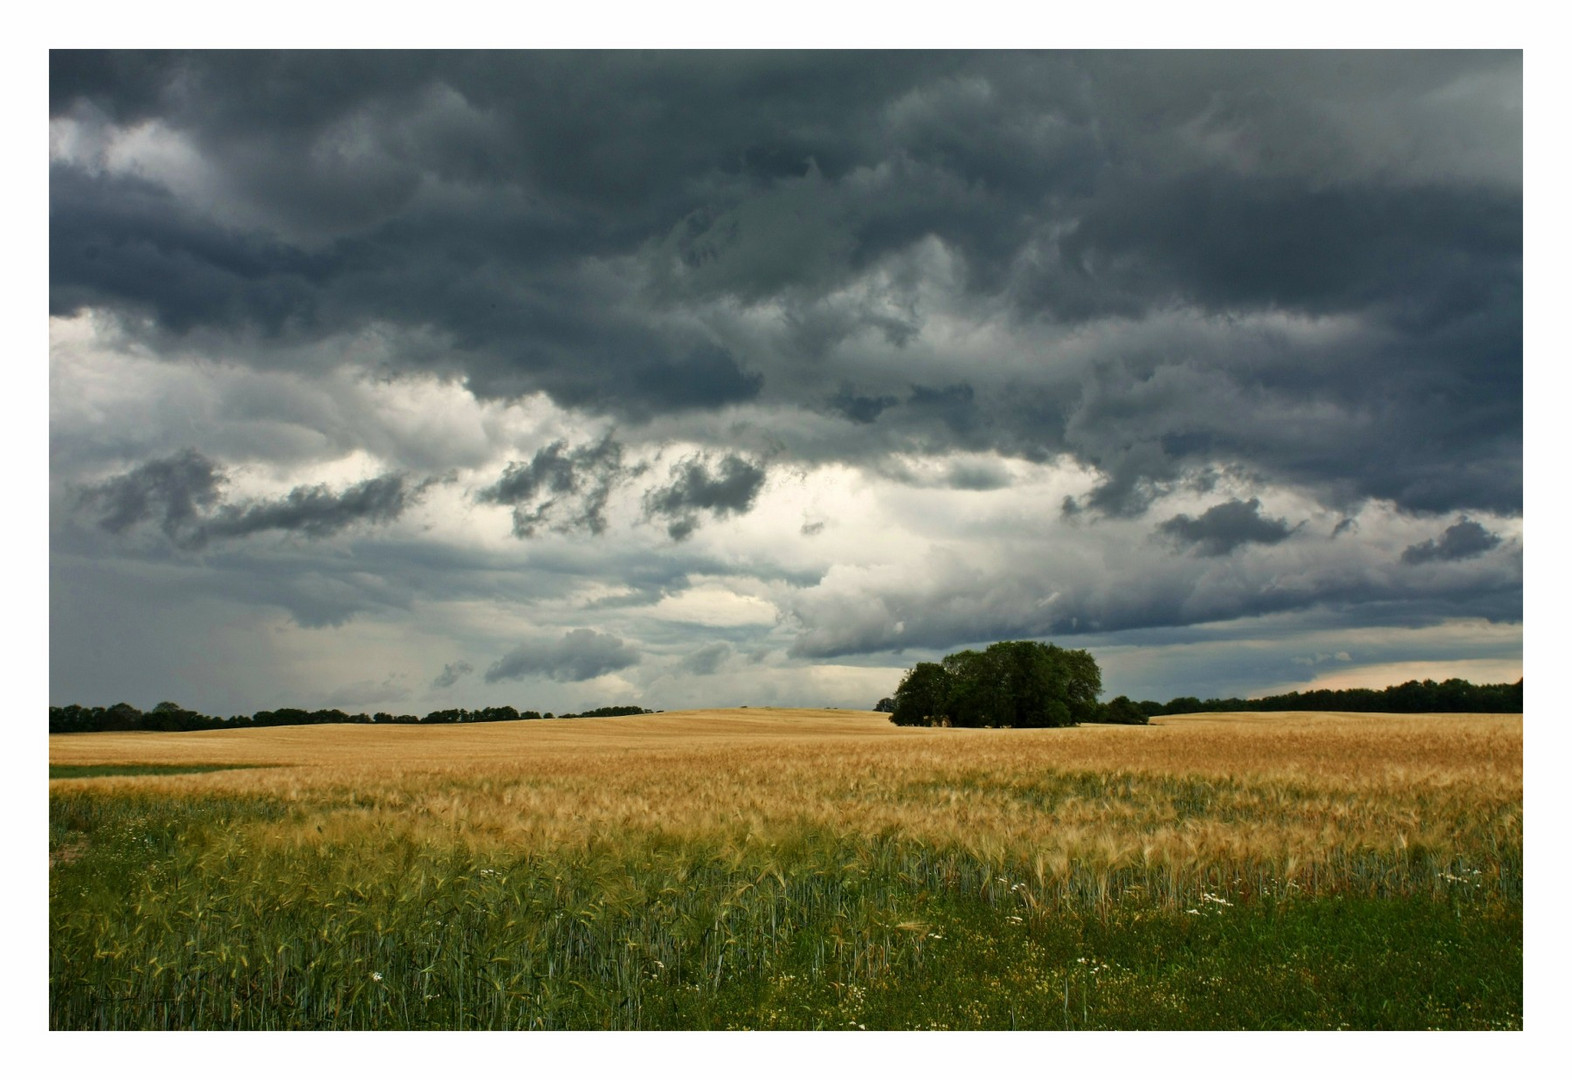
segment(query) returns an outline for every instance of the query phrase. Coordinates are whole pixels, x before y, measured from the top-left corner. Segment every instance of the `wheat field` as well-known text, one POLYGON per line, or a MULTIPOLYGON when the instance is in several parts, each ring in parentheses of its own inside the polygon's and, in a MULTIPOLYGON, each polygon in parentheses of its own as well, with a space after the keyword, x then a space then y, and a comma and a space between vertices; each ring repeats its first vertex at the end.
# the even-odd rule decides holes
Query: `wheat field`
MULTIPOLYGON (((1066 926, 1161 918, 1177 927, 1323 902, 1431 905, 1423 910, 1515 917, 1521 955, 1522 716, 1227 713, 1156 719, 1150 726, 991 731, 894 727, 883 714, 834 710, 725 709, 611 718, 426 727, 322 726, 183 733, 101 733, 50 737, 51 766, 246 766, 197 772, 51 780, 53 994, 62 1026, 169 1025, 173 956, 190 949, 193 923, 226 912, 221 954, 240 993, 191 1014, 224 1026, 547 1026, 838 1026, 861 1010, 893 1027, 895 986, 930 976, 935 952, 1026 933, 1017 962, 1056 973, 1008 993, 1011 1025, 1027 1005, 1067 1027, 1074 959, 1031 952, 1066 926), (163 871, 133 876, 134 911, 68 903, 68 884, 110 836, 157 852, 163 871), (436 899, 472 910, 471 945, 455 952, 429 917, 436 899), (384 979, 425 970, 426 991, 392 1009, 384 979), (342 971, 380 963, 370 997, 355 996, 342 971), (453 988, 470 984, 470 1011, 451 1012, 453 988), (498 920, 528 894, 532 916, 498 920), (128 989, 105 997, 106 969, 128 989), (273 973, 271 991, 256 980, 253 963, 273 973), (999 934, 976 931, 997 917, 999 934)), ((1088 985, 1102 988, 1102 1026, 1142 1026, 1182 1002, 1131 1015, 1111 1004, 1118 972, 1106 966, 1088 985)), ((1005 1026, 1002 1001, 980 987, 954 1026, 1005 1026)), ((1484 1022, 1467 1000, 1435 1007, 1462 1027, 1484 1022)))
POLYGON ((1059 863, 1069 856, 1113 866, 1134 859, 1188 860, 1266 858, 1304 868, 1354 851, 1398 853, 1414 845, 1441 855, 1516 846, 1521 843, 1522 717, 1483 715, 1216 714, 1192 718, 1161 718, 1152 726, 993 731, 893 727, 882 714, 824 710, 735 710, 589 720, 528 721, 433 728, 341 725, 172 734, 112 733, 52 737, 51 765, 224 763, 262 768, 159 777, 54 781, 184 794, 208 791, 276 796, 304 809, 295 826, 301 836, 349 836, 357 830, 426 832, 478 846, 528 851, 636 832, 742 839, 811 828, 838 834, 895 835, 941 845, 960 844, 1059 863))

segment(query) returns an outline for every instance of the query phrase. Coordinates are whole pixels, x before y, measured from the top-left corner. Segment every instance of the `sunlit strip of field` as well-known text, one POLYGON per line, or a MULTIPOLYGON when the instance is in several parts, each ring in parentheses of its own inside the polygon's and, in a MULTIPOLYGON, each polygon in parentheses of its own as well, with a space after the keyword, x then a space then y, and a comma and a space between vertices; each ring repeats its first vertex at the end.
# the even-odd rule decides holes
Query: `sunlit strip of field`
POLYGON ((226 733, 77 735, 53 737, 51 764, 226 762, 280 767, 172 776, 80 781, 188 794, 217 790, 286 798, 298 809, 294 832, 304 843, 366 829, 463 839, 471 845, 531 849, 586 842, 628 831, 744 838, 812 828, 835 834, 890 835, 1028 857, 1062 868, 1069 859, 1114 868, 1135 861, 1190 865, 1221 857, 1231 865, 1255 856, 1310 865, 1350 852, 1496 848, 1520 834, 1522 789, 1521 717, 1238 714, 1167 720, 1147 728, 1101 727, 1036 731, 897 729, 878 714, 736 710, 595 721, 540 721, 442 728, 300 727, 226 733))
POLYGON ((754 743, 811 742, 826 739, 869 739, 882 742, 921 736, 924 732, 892 726, 884 714, 838 710, 769 710, 731 709, 679 712, 608 718, 533 720, 477 724, 431 725, 309 725, 174 733, 140 732, 51 735, 50 764, 93 764, 121 761, 180 764, 196 761, 308 765, 363 764, 417 769, 429 765, 487 765, 523 761, 537 755, 635 750, 684 749, 754 743))
POLYGON ((1089 726, 1065 729, 993 731, 894 727, 883 714, 837 710, 768 710, 730 709, 600 719, 523 721, 468 725, 326 725, 180 733, 101 733, 50 736, 50 764, 151 764, 226 763, 414 769, 437 767, 524 769, 537 762, 556 768, 575 759, 630 752, 695 752, 725 750, 774 754, 802 748, 855 752, 873 748, 917 761, 935 757, 992 766, 1009 762, 1056 767, 1137 769, 1217 775, 1251 774, 1352 780, 1415 770, 1431 770, 1435 777, 1485 773, 1522 778, 1522 715, 1479 714, 1222 713, 1158 718, 1148 727, 1089 726))

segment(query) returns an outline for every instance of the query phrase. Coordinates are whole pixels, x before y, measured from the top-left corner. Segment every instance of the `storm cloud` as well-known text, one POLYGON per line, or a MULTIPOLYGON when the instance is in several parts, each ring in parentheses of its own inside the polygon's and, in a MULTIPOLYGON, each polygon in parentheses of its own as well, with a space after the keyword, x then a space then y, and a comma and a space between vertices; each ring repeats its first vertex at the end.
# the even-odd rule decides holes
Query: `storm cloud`
POLYGON ((721 519, 731 514, 746 513, 752 506, 765 481, 766 472, 763 466, 735 454, 728 454, 716 464, 701 456, 682 461, 671 468, 669 485, 650 491, 645 498, 645 509, 652 516, 666 519, 669 536, 676 540, 686 539, 698 526, 701 510, 721 519))
POLYGON ((680 665, 681 670, 698 675, 713 675, 730 658, 733 652, 732 648, 724 642, 718 642, 703 647, 683 659, 680 665))
POLYGON ((1143 505, 1141 492, 1219 459, 1346 498, 1381 497, 1421 512, 1520 506, 1521 210, 1520 56, 1514 53, 1290 54, 1278 65, 1253 54, 1174 53, 1135 62, 1117 54, 278 54, 56 54, 52 58, 51 307, 60 316, 89 307, 152 319, 153 332, 243 334, 304 342, 373 322, 436 329, 452 347, 395 361, 462 374, 476 393, 501 398, 541 390, 565 405, 639 419, 772 401, 821 406, 870 429, 899 401, 928 438, 1034 456, 1068 451, 1108 474, 1089 505, 1122 513, 1143 505), (999 319, 1031 367, 1002 363, 946 383, 932 323, 941 315, 953 323, 999 319), (1175 311, 1206 318, 1287 317, 1280 330, 1243 328, 1208 347, 1115 340, 1175 311), (1107 341, 1129 366, 1116 386, 1097 382, 1098 358, 1066 355, 1049 327, 1107 341), (763 336, 715 304, 783 308, 780 330, 763 336), (1322 434, 1241 419, 1278 412, 1318 416, 1322 434), (930 297, 938 273, 954 291, 941 305, 930 297), (170 171, 181 154, 201 159, 201 170, 170 171), (1472 91, 1471 114, 1440 105, 1472 91), (1355 361, 1332 332, 1362 340, 1355 361))
POLYGON ((466 661, 457 661, 444 665, 443 671, 431 682, 432 689, 444 689, 453 686, 462 678, 474 671, 474 666, 466 661))
POLYGON ((167 537, 183 544, 195 542, 196 522, 218 503, 226 477, 223 469, 194 450, 186 449, 166 459, 145 462, 125 473, 82 489, 78 498, 79 504, 97 511, 99 527, 112 534, 121 534, 144 522, 155 522, 167 537))
POLYGON ((1260 500, 1253 498, 1248 501, 1234 500, 1211 507, 1196 518, 1181 513, 1161 523, 1157 530, 1182 547, 1204 556, 1223 556, 1246 544, 1275 544, 1287 539, 1291 532, 1285 519, 1266 518, 1260 513, 1260 500))
POLYGON ((1449 527, 1438 540, 1432 539, 1410 546, 1403 551, 1401 558, 1404 563, 1415 564, 1437 561, 1457 561, 1481 555, 1498 546, 1503 538, 1490 532, 1477 522, 1465 519, 1449 527))
POLYGON ((189 448, 166 459, 150 461, 80 491, 79 504, 99 510, 98 526, 111 534, 120 534, 143 522, 152 522, 180 548, 197 550, 214 540, 231 539, 274 530, 319 540, 358 523, 379 524, 396 520, 421 493, 424 485, 411 485, 403 475, 389 475, 368 479, 333 493, 325 484, 295 487, 280 499, 256 499, 220 504, 221 490, 228 481, 228 470, 189 448))
POLYGON ((365 480, 335 493, 325 485, 295 488, 280 500, 261 500, 233 506, 223 506, 202 526, 201 535, 210 538, 239 537, 270 530, 300 533, 309 538, 327 537, 357 523, 385 523, 397 519, 419 492, 402 475, 390 475, 365 480))
POLYGON ((566 441, 556 441, 538 451, 528 463, 510 462, 499 481, 477 493, 480 502, 513 507, 513 533, 520 538, 533 537, 542 526, 557 531, 585 530, 597 535, 606 529, 605 509, 612 487, 631 473, 623 469, 621 447, 608 436, 594 444, 568 451, 566 441))
POLYGON ((894 405, 898 404, 898 399, 892 396, 867 396, 855 394, 849 386, 843 386, 840 390, 828 403, 831 409, 855 423, 864 424, 874 423, 882 412, 894 405))
POLYGON ((500 658, 487 669, 484 678, 487 683, 515 680, 537 675, 561 682, 580 682, 625 669, 639 661, 639 651, 615 636, 583 628, 570 630, 560 641, 531 642, 521 645, 500 658))
MULTIPOLYGON (((244 694, 306 682, 312 659, 341 652, 353 670, 319 694, 383 685, 391 672, 435 672, 450 657, 499 657, 476 679, 455 660, 407 707, 437 708, 506 685, 566 711, 606 703, 579 698, 609 685, 663 707, 709 687, 729 701, 839 688, 811 704, 887 695, 886 669, 1002 637, 1167 641, 1204 626, 1332 618, 1315 634, 1396 627, 1491 626, 1473 639, 1503 649, 1523 605, 1523 57, 1521 52, 50 52, 49 125, 51 637, 62 693, 98 682, 94 626, 114 626, 148 704, 275 708, 240 693, 202 704, 228 657, 270 656, 274 677, 244 694)), ((1208 640, 1236 679, 1252 646, 1208 640)), ((1351 652, 1320 636, 1294 655, 1351 652)))

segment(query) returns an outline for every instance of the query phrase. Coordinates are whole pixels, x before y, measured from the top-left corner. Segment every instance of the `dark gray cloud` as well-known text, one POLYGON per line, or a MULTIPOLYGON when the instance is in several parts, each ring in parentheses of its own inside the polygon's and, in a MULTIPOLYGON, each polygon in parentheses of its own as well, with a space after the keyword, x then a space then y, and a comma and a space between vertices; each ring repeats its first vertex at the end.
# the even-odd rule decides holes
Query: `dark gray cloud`
POLYGON ((1432 539, 1410 546, 1403 551, 1401 559, 1406 564, 1419 564, 1436 561, 1455 561, 1476 557, 1497 547, 1503 541, 1500 536, 1490 532, 1477 522, 1465 519, 1449 527, 1438 540, 1432 539))
POLYGON ((966 382, 942 387, 914 385, 905 403, 909 413, 923 419, 930 418, 938 420, 958 435, 964 436, 974 431, 980 423, 975 388, 966 382))
MULTIPOLYGON (((1192 470, 1225 463, 1351 503, 1376 496, 1420 512, 1521 508, 1521 53, 1120 53, 589 53, 51 53, 51 116, 74 125, 81 147, 56 156, 51 173, 51 311, 116 310, 151 320, 149 333, 307 342, 377 324, 446 334, 452 346, 391 361, 462 377, 477 395, 506 398, 543 389, 562 404, 639 420, 767 401, 839 413, 865 432, 843 452, 861 457, 886 449, 895 406, 926 449, 993 449, 1038 460, 1065 451, 1106 476, 1084 507, 1108 515, 1133 515, 1192 470), (1339 321, 1359 332, 1338 342, 1243 326, 1207 342, 1111 343, 1065 368, 1044 330, 1076 331, 1093 344, 1112 322, 1159 319, 1179 310, 1220 329, 1243 316, 1339 321), (873 343, 900 356, 923 346, 934 329, 932 244, 947 254, 948 320, 1009 330, 1019 339, 947 378, 864 361, 873 343), (197 178, 107 167, 92 138, 141 123, 184 141, 208 171, 197 178), (765 340, 714 313, 779 309, 781 334, 765 340), (1116 357, 1127 365, 1116 379, 1093 375, 1116 357)), ((781 448, 810 459, 817 446, 781 448)))
POLYGON ((844 385, 828 403, 831 410, 856 423, 869 424, 875 422, 883 411, 899 403, 898 399, 891 395, 868 396, 856 394, 849 385, 844 385))
POLYGON ((384 524, 397 519, 425 490, 426 484, 413 485, 402 475, 392 474, 365 480, 335 493, 325 485, 297 486, 280 499, 220 504, 222 489, 228 482, 227 470, 190 448, 166 458, 149 461, 125 473, 80 490, 78 504, 98 511, 98 527, 117 536, 142 523, 153 523, 180 548, 197 551, 213 540, 230 539, 276 530, 316 539, 329 536, 357 523, 384 524))
MULTIPOLYGON (((1075 290, 1064 317, 1117 314, 1146 307, 1160 299, 1218 310, 1254 310, 1277 306, 1317 313, 1399 303, 1398 318, 1419 323, 1459 318, 1490 304, 1489 287, 1477 275, 1490 265, 1509 275, 1521 271, 1521 202, 1507 193, 1436 189, 1400 190, 1374 183, 1308 190, 1299 179, 1211 173, 1179 177, 1122 179, 1109 186, 1067 237, 1059 253, 1064 264, 1097 281, 1097 291, 1075 290), (1478 260, 1467 268, 1450 263, 1442 256, 1462 246, 1478 260), (1410 290, 1400 301, 1391 288, 1400 280, 1410 290)), ((1055 288, 1070 271, 1060 270, 1041 286, 1040 300, 1053 305, 1062 294, 1055 288)))
POLYGON ((218 503, 227 478, 223 469, 193 449, 185 449, 165 459, 146 462, 123 474, 83 489, 79 496, 79 505, 93 509, 99 513, 97 524, 107 532, 118 535, 144 522, 155 522, 170 539, 184 545, 193 542, 197 522, 218 503))
POLYGON ((201 526, 201 535, 213 539, 240 537, 271 530, 296 533, 312 538, 326 537, 357 523, 383 524, 396 520, 421 493, 424 485, 411 485, 406 477, 394 474, 368 479, 335 493, 325 485, 296 487, 280 500, 260 500, 222 507, 201 526))
POLYGON ((631 385, 636 394, 635 402, 630 408, 635 413, 714 408, 752 399, 758 395, 765 381, 762 374, 742 370, 733 356, 724 350, 702 346, 684 357, 655 359, 633 370, 631 385))
POLYGON ((461 660, 445 664, 443 670, 431 683, 432 689, 443 689, 455 685, 460 679, 474 671, 474 666, 466 661, 461 660))
POLYGON ((1002 467, 993 463, 957 463, 950 468, 947 480, 950 487, 960 490, 975 491, 990 491, 1008 487, 1010 483, 1010 477, 1002 467))
POLYGON ((1188 566, 1142 566, 1137 573, 1103 579, 1062 576, 1047 565, 1004 569, 936 567, 910 581, 874 590, 808 590, 796 597, 790 611, 797 631, 789 654, 806 659, 826 659, 912 650, 946 652, 958 646, 1015 638, 1080 638, 1089 635, 1188 627, 1317 610, 1337 611, 1347 624, 1423 626, 1458 618, 1518 623, 1522 618, 1521 566, 1493 566, 1466 580, 1418 585, 1395 581, 1377 569, 1334 565, 1297 573, 1291 581, 1269 570, 1259 576, 1211 577, 1196 560, 1183 560, 1188 566))
POLYGON ((643 470, 623 468, 621 446, 608 435, 598 442, 569 450, 565 440, 556 441, 538 451, 529 462, 509 463, 499 481, 476 494, 479 502, 513 506, 513 532, 520 538, 533 537, 541 527, 560 532, 583 530, 600 535, 606 528, 605 508, 613 487, 622 480, 643 470))
POLYGON ((569 631, 561 640, 524 644, 500 658, 487 669, 484 678, 487 683, 541 676, 560 682, 580 682, 627 668, 639 662, 639 651, 613 635, 582 628, 569 631))
POLYGON ((647 492, 644 503, 647 515, 667 519, 669 536, 679 541, 686 538, 697 528, 701 511, 719 517, 745 513, 751 509, 767 475, 764 466, 736 454, 728 454, 715 465, 704 454, 687 459, 673 466, 670 472, 670 484, 647 492))
POLYGON ((1247 501, 1233 500, 1213 506, 1196 518, 1181 513, 1161 523, 1157 530, 1182 547, 1202 556, 1218 556, 1225 555, 1246 544, 1273 545, 1287 539, 1291 532, 1286 519, 1262 517, 1259 499, 1253 498, 1247 501))
POLYGON ((724 642, 716 642, 701 648, 685 657, 679 666, 682 671, 697 675, 712 675, 731 657, 733 651, 730 645, 724 642))

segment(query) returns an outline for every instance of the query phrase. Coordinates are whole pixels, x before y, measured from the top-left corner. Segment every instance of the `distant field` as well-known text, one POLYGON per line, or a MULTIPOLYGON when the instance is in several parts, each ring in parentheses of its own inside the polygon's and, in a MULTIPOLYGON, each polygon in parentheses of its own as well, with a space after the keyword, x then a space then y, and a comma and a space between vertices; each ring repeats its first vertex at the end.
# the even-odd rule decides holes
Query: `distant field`
POLYGON ((995 731, 895 728, 882 713, 733 709, 626 717, 429 727, 342 726, 51 736, 50 769, 251 766, 243 769, 51 779, 51 1020, 54 1027, 1516 1027, 1521 1025, 1522 716, 1223 713, 1157 719, 1151 726, 995 731))

